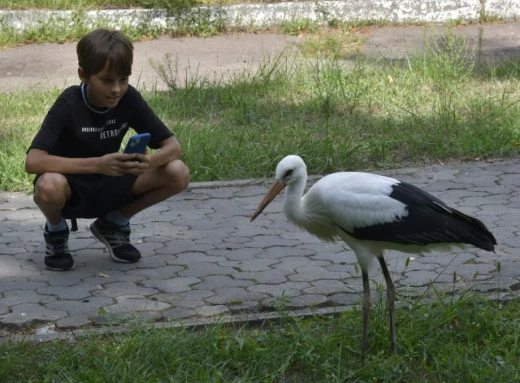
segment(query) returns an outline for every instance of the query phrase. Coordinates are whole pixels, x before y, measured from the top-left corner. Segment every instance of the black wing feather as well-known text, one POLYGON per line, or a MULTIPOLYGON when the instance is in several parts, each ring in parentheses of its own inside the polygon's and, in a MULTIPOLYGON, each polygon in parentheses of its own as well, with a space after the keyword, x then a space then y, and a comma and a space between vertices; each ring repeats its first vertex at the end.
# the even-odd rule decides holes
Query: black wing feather
POLYGON ((445 243, 460 243, 469 244, 488 251, 494 251, 494 247, 497 243, 493 235, 480 220, 469 216, 455 209, 448 207, 444 202, 415 186, 404 182, 400 182, 392 186, 393 190, 389 197, 403 202, 407 206, 408 214, 399 221, 360 228, 355 228, 353 232, 349 234, 358 239, 382 241, 400 244, 423 245, 445 243))

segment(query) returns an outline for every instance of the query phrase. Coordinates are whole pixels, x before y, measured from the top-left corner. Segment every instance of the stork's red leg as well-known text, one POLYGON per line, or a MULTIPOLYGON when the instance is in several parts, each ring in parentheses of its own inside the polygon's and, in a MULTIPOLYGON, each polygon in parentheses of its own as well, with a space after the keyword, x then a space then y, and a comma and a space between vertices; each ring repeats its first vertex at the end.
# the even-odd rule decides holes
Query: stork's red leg
POLYGON ((367 271, 363 270, 362 269, 363 292, 363 318, 362 341, 362 360, 363 364, 365 363, 367 347, 369 314, 371 308, 370 287, 369 280, 367 271))
POLYGON ((378 257, 378 259, 381 267, 387 286, 388 306, 389 310, 390 326, 390 332, 391 348, 392 352, 396 353, 396 346, 395 323, 395 300, 396 296, 395 287, 392 280, 390 275, 385 261, 383 255, 378 257))

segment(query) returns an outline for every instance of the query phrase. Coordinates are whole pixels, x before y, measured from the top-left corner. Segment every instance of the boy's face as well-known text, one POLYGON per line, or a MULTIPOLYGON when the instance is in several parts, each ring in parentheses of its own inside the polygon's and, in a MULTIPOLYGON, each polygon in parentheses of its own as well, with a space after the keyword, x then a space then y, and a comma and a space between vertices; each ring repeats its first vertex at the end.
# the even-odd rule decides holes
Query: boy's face
POLYGON ((110 71, 107 63, 101 72, 91 75, 88 78, 84 73, 82 68, 78 68, 78 74, 81 80, 87 84, 87 100, 92 106, 100 108, 114 108, 126 92, 128 88, 128 76, 123 76, 114 71, 110 71))

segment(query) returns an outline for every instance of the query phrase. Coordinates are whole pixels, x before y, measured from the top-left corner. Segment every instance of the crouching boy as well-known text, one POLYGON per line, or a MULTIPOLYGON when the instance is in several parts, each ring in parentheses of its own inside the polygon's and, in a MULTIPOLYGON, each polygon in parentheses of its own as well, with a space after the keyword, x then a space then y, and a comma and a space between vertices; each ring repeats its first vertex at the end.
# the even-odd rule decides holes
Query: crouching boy
POLYGON ((74 260, 68 249, 69 228, 65 219, 97 218, 90 226, 91 233, 105 244, 112 259, 117 262, 137 262, 142 256, 130 242, 130 219, 137 213, 186 189, 189 183, 189 170, 181 160, 182 148, 172 133, 154 113, 135 88, 128 83, 133 61, 133 46, 130 40, 120 32, 98 29, 86 35, 77 43, 79 85, 70 87, 63 91, 48 112, 27 153, 25 167, 27 173, 36 174, 34 182, 34 200, 46 218, 44 237, 46 245, 45 266, 52 270, 69 270, 74 268, 74 260), (152 154, 124 154, 120 152, 121 142, 130 127, 138 133, 148 133, 152 136, 148 147, 158 150, 152 154))

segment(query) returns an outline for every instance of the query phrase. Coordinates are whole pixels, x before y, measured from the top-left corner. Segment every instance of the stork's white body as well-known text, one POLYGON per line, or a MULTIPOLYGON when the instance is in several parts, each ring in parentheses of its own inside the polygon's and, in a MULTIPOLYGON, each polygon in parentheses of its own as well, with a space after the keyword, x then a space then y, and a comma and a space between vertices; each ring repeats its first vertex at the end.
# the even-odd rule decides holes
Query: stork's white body
POLYGON ((447 243, 423 245, 401 244, 384 241, 379 241, 375 237, 373 241, 359 240, 348 234, 357 229, 382 224, 386 224, 403 220, 408 216, 408 206, 402 202, 390 197, 393 185, 400 184, 398 180, 388 177, 368 173, 354 172, 340 172, 325 176, 310 188, 306 194, 302 197, 306 182, 306 178, 288 185, 285 190, 284 211, 289 221, 324 241, 331 242, 341 239, 354 251, 362 268, 368 268, 374 258, 385 250, 396 250, 408 253, 428 252, 433 250, 446 251, 454 247, 461 247, 465 245, 458 243, 447 243))

